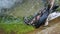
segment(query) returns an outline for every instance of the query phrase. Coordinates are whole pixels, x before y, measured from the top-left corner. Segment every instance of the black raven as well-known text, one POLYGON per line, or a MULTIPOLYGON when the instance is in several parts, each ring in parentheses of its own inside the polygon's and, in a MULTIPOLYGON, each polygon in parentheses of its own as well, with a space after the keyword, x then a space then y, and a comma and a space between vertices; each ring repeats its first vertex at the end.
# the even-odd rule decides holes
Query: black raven
POLYGON ((39 28, 41 25, 45 24, 47 18, 51 11, 52 10, 53 13, 59 6, 52 6, 54 7, 50 10, 49 9, 50 7, 45 8, 41 13, 40 15, 39 13, 30 20, 31 19, 25 18, 24 22, 29 25, 33 25, 35 28, 39 28), (37 16, 39 16, 38 20, 37 21, 37 16))
MULTIPOLYGON (((33 25, 37 28, 38 28, 42 25, 45 24, 46 20, 47 19, 49 14, 50 14, 50 11, 48 7, 43 14, 42 17, 41 15, 38 21, 35 21, 37 22, 33 25)), ((52 11, 53 12, 60 6, 53 6, 52 11)))

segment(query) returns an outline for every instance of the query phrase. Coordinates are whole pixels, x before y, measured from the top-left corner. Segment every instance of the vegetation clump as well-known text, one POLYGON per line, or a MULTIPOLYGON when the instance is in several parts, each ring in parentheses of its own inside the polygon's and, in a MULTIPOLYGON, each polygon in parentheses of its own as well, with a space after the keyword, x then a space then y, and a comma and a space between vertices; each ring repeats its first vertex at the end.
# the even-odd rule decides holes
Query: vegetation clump
POLYGON ((3 28, 4 29, 6 33, 10 34, 11 31, 15 32, 17 34, 22 34, 27 32, 30 31, 34 30, 35 29, 31 26, 27 26, 29 25, 24 24, 23 19, 22 17, 16 17, 18 18, 11 16, 7 16, 3 17, 0 17, 0 28, 3 28))

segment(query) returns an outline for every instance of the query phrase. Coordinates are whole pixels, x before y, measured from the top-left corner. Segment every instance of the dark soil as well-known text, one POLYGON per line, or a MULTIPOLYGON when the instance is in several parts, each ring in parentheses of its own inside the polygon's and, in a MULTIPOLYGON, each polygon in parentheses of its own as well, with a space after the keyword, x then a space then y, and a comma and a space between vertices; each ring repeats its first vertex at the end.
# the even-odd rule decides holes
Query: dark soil
POLYGON ((0 34, 6 34, 4 30, 5 29, 0 28, 0 34))

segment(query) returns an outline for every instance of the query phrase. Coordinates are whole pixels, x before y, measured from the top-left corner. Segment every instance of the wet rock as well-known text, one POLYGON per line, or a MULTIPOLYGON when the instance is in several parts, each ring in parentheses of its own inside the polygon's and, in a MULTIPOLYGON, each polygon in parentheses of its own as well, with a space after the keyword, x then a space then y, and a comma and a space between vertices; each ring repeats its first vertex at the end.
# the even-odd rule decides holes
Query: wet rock
POLYGON ((11 13, 7 11, 11 10, 18 5, 22 5, 20 4, 24 1, 22 0, 0 0, 0 16, 2 16, 3 15, 4 17, 4 14, 11 13))

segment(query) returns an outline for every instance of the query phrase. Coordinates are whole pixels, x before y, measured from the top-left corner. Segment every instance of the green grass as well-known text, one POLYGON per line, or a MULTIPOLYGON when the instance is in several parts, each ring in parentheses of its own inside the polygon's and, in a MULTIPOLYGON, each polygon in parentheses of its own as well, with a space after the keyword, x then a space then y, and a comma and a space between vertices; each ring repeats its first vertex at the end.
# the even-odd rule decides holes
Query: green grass
POLYGON ((3 28, 7 34, 10 34, 10 32, 12 32, 12 31, 15 32, 16 34, 25 34, 25 33, 34 30, 34 28, 32 26, 27 25, 24 23, 22 18, 19 21, 13 20, 13 19, 11 20, 11 18, 10 17, 5 19, 5 20, 0 20, 2 22, 0 23, 0 28, 3 28), (6 21, 9 19, 9 22, 6 21), (7 20, 6 19, 7 19, 7 20))

